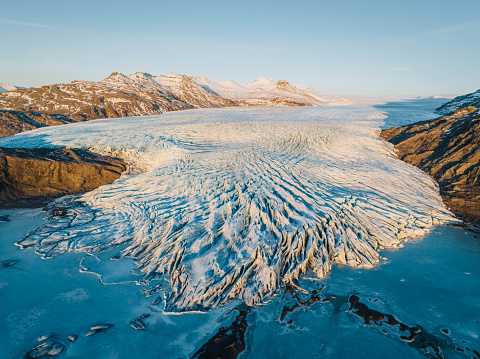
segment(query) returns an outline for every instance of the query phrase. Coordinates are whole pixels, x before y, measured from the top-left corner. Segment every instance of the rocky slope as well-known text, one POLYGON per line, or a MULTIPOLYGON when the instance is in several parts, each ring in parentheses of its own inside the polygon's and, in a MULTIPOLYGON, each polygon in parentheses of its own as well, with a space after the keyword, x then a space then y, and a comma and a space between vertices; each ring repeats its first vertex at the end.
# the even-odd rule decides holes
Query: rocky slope
POLYGON ((394 144, 398 152, 398 157, 404 161, 420 168, 436 179, 440 187, 440 192, 447 207, 454 213, 465 221, 480 226, 480 114, 478 109, 474 107, 464 107, 446 116, 429 121, 419 122, 408 126, 391 128, 381 132, 381 137, 394 144))
POLYGON ((339 104, 356 102, 350 99, 326 95, 304 86, 293 86, 285 81, 268 80, 261 78, 249 84, 241 85, 231 81, 217 81, 202 77, 197 78, 173 74, 162 76, 155 76, 145 73, 137 73, 126 76, 116 72, 100 82, 77 81, 67 84, 59 84, 26 89, 15 89, 0 93, 0 137, 10 136, 17 133, 41 127, 95 119, 150 115, 156 115, 166 112, 197 108, 264 105, 273 106, 314 106, 334 103, 339 104))
POLYGON ((85 150, 69 149, 22 149, 0 148, 0 208, 34 206, 39 206, 54 198, 70 194, 83 193, 112 182, 117 179, 126 168, 125 162, 114 158, 97 155, 85 150))
POLYGON ((480 90, 477 90, 476 92, 456 97, 455 98, 436 109, 436 112, 441 115, 447 115, 459 109, 469 106, 473 107, 480 108, 480 90))

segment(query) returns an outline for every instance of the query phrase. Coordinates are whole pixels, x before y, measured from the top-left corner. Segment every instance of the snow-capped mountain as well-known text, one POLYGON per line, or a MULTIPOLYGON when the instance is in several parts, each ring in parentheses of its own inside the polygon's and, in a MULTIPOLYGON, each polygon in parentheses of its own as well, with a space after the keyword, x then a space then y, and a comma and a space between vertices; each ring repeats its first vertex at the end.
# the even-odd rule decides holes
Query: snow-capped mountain
POLYGON ((476 90, 478 91, 468 94, 459 96, 446 103, 440 107, 436 109, 436 113, 443 115, 447 115, 459 109, 469 106, 480 108, 480 90, 476 90))
POLYGON ((204 77, 192 77, 174 74, 156 76, 139 72, 129 75, 115 72, 100 82, 74 81, 68 84, 58 84, 26 89, 6 91, 0 94, 0 137, 8 136, 31 129, 47 126, 103 118, 155 115, 167 112, 187 109, 241 106, 312 106, 355 103, 356 100, 327 95, 305 86, 294 86, 286 81, 278 81, 261 78, 248 84, 242 85, 232 81, 217 81, 204 77))
POLYGON ((0 92, 10 91, 13 90, 19 89, 23 89, 25 87, 21 87, 13 85, 9 83, 0 83, 0 92))
POLYGON ((243 106, 314 106, 351 103, 356 101, 351 99, 328 95, 317 91, 310 87, 300 85, 294 86, 286 81, 277 81, 263 77, 247 84, 239 84, 233 80, 225 81, 217 81, 204 77, 195 77, 193 80, 207 90, 219 96, 230 99, 243 106))

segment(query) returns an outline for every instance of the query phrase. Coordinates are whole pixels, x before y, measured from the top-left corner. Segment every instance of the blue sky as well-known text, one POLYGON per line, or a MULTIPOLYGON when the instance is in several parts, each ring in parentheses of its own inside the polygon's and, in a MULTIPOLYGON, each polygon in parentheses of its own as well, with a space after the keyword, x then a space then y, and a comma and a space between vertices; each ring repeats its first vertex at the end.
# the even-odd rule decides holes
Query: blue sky
POLYGON ((160 75, 172 72, 196 76, 204 75, 219 80, 235 80, 243 84, 262 76, 311 86, 318 90, 334 94, 407 94, 411 95, 460 94, 480 89, 480 0, 446 1, 442 0, 364 1, 343 0, 317 1, 201 1, 89 1, 25 1, 3 2, 0 14, 0 82, 24 86, 33 86, 77 80, 101 80, 114 71, 130 74, 139 71, 160 75))

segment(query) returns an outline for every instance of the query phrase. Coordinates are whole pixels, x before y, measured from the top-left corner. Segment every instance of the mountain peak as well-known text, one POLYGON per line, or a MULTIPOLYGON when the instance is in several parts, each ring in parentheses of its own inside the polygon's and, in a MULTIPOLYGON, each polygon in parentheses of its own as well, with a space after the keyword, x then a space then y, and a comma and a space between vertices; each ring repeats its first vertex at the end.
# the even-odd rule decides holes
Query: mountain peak
POLYGON ((11 84, 9 83, 0 83, 0 92, 16 90, 17 89, 23 89, 23 87, 19 87, 11 84))
POLYGON ((276 81, 272 79, 268 79, 263 76, 262 76, 252 82, 255 83, 272 83, 276 82, 276 81))
POLYGON ((108 80, 118 80, 128 78, 125 75, 119 72, 113 72, 103 81, 108 80))

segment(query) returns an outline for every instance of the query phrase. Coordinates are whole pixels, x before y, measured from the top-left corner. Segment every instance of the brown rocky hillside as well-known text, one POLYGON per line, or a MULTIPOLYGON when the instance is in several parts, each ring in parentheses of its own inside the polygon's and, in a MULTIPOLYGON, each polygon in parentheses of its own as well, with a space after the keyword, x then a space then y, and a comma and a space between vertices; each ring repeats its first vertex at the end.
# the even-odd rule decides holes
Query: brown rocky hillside
POLYGON ((95 154, 85 150, 75 149, 50 149, 46 148, 24 149, 0 148, 0 208, 13 207, 34 207, 39 206, 54 198, 66 195, 87 192, 103 185, 108 184, 119 178, 121 174, 126 168, 126 163, 119 159, 95 154))
POLYGON ((480 115, 478 109, 474 107, 466 107, 455 111, 449 115, 434 120, 421 122, 402 127, 395 127, 382 131, 380 136, 386 140, 394 144, 398 152, 398 157, 404 161, 418 167, 436 179, 440 187, 440 192, 447 207, 454 213, 465 221, 480 226, 480 115))
POLYGON ((110 118, 149 115, 156 115, 166 112, 203 107, 201 108, 236 106, 232 101, 218 97, 206 91, 185 76, 179 76, 179 84, 173 89, 151 82, 143 81, 148 75, 143 74, 144 79, 133 79, 118 73, 114 73, 105 80, 98 82, 75 81, 71 83, 45 86, 34 88, 13 90, 0 93, 0 137, 8 136, 24 131, 42 127, 103 118, 110 118))
POLYGON ((152 115, 158 115, 166 112, 198 108, 210 108, 238 106, 317 106, 332 102, 339 104, 348 104, 356 101, 318 92, 311 88, 303 86, 293 86, 286 81, 259 79, 249 84, 241 85, 231 81, 217 81, 206 78, 172 74, 161 76, 153 76, 147 73, 136 73, 128 76, 115 72, 104 80, 97 82, 77 81, 67 84, 60 84, 24 89, 16 89, 0 92, 0 137, 10 136, 20 132, 42 127, 96 119, 152 115))

